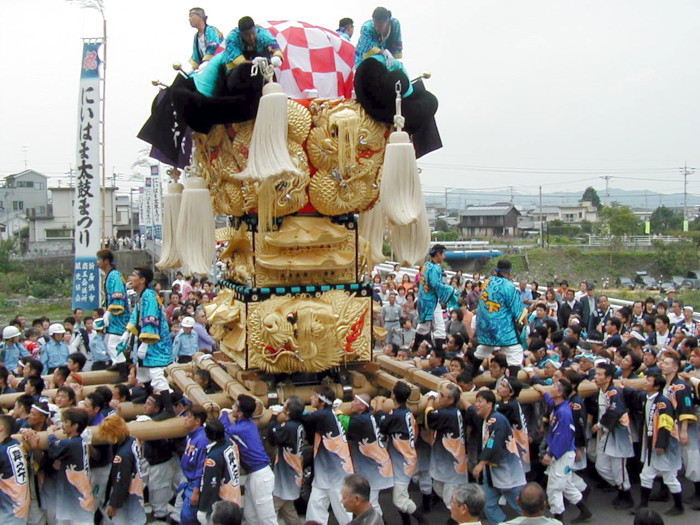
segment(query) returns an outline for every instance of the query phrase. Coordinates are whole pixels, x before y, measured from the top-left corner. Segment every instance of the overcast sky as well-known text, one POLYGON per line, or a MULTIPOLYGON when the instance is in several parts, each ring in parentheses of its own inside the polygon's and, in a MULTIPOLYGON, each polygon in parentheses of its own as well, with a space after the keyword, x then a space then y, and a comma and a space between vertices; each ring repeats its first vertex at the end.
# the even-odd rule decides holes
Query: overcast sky
MULTIPOLYGON (((450 0, 407 0, 386 5, 401 22, 404 45, 404 61, 412 77, 429 70, 433 75, 427 86, 441 101, 437 117, 445 148, 421 159, 425 189, 466 188, 498 192, 511 186, 525 193, 561 190, 582 190, 588 185, 604 190, 603 175, 611 175, 610 186, 682 193, 683 185, 678 169, 685 162, 700 169, 700 3, 696 0, 450 0)), ((0 34, 0 62, 5 70, 0 88, 0 177, 23 170, 26 158, 29 167, 56 177, 74 165, 81 38, 101 35, 101 18, 97 12, 81 9, 62 0, 0 0, 4 20, 0 34)), ((146 145, 136 138, 156 92, 151 79, 172 80, 172 61, 186 62, 191 53, 193 30, 188 23, 188 9, 195 6, 192 0, 106 0, 108 31, 107 76, 107 172, 132 173, 131 166, 146 145)), ((335 29, 341 16, 353 17, 357 29, 377 5, 377 1, 331 2, 269 1, 249 3, 210 0, 199 5, 206 9, 210 22, 227 35, 241 16, 250 15, 257 21, 295 19, 335 29)), ((700 194, 700 170, 689 178, 688 192, 700 194)), ((128 187, 120 175, 118 185, 128 187)))

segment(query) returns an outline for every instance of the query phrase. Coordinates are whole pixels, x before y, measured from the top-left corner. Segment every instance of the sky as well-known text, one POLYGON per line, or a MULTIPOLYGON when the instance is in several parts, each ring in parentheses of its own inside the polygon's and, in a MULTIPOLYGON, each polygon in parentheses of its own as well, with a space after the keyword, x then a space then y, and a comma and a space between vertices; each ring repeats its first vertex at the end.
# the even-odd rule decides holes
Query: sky
MULTIPOLYGON (((436 0, 407 0, 384 4, 401 23, 404 46, 404 62, 412 78, 427 70, 433 74, 427 85, 441 103, 436 117, 445 147, 420 159, 421 175, 426 193, 441 192, 446 188, 480 190, 507 201, 512 187, 518 193, 582 190, 590 184, 602 193, 607 175, 610 188, 646 189, 667 193, 683 192, 682 166, 699 167, 698 172, 688 177, 688 193, 700 194, 700 61, 700 2, 693 0, 436 0)), ((4 81, 0 85, 0 177, 23 170, 26 166, 49 175, 55 182, 75 164, 78 91, 82 38, 101 36, 103 22, 97 11, 83 9, 63 0, 0 0, 4 20, 0 32, 0 61, 5 67, 4 81)), ((107 25, 106 162, 108 176, 115 173, 117 185, 125 191, 139 183, 132 180, 133 166, 147 145, 135 137, 147 117, 156 91, 150 80, 172 81, 172 62, 186 63, 191 53, 193 30, 187 22, 192 0, 105 0, 107 25)), ((355 20, 357 40, 361 23, 370 18, 377 1, 331 2, 296 2, 272 0, 250 4, 209 0, 201 4, 212 23, 226 35, 245 14, 257 21, 295 19, 334 29, 339 19, 347 15, 355 20)))

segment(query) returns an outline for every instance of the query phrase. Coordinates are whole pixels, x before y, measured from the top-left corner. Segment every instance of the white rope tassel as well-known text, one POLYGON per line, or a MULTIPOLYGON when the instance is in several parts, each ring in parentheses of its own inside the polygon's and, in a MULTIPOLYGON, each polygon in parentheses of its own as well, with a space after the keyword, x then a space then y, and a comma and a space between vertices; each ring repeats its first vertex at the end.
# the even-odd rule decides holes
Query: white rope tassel
POLYGON ((210 273, 215 248, 214 215, 209 190, 206 182, 203 178, 194 176, 185 180, 181 206, 178 222, 176 235, 179 235, 179 254, 184 274, 206 275, 210 273))
POLYGON ((359 213, 358 234, 368 242, 371 249, 371 255, 370 268, 382 262, 386 259, 382 251, 386 220, 384 214, 382 201, 378 201, 372 209, 359 213))
POLYGON ((235 177, 241 179, 253 179, 261 181, 268 177, 287 171, 299 172, 292 160, 287 149, 288 115, 287 95, 284 93, 280 84, 272 82, 265 85, 256 118, 250 144, 247 167, 235 177))
POLYGON ((164 197, 163 234, 163 249, 160 260, 156 265, 161 270, 171 269, 180 267, 181 263, 178 251, 178 240, 177 229, 182 199, 183 185, 177 182, 173 182, 168 185, 168 190, 164 197))
POLYGON ((406 226, 399 226, 390 223, 389 228, 395 259, 403 265, 412 266, 424 260, 425 254, 429 248, 430 242, 430 230, 425 207, 424 205, 416 221, 406 226))
POLYGON ((415 154, 415 150, 407 133, 402 131, 404 120, 400 113, 401 109, 401 89, 400 82, 397 82, 396 91, 397 95, 396 104, 396 114, 394 120, 397 130, 391 133, 388 144, 386 148, 381 181, 381 197, 384 202, 385 213, 390 222, 398 226, 405 226, 413 223, 419 218, 424 202, 415 154))

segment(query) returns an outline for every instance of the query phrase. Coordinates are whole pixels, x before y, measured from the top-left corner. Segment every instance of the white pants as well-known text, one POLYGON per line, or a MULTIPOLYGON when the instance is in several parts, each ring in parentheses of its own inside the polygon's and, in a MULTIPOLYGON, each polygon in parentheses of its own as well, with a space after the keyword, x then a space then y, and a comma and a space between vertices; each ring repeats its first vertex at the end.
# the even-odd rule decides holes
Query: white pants
POLYGON ((395 484, 392 490, 392 502, 400 512, 411 514, 416 510, 416 505, 410 497, 408 489, 408 484, 401 484, 395 483, 395 484))
POLYGON ((574 485, 579 491, 583 493, 586 489, 587 488, 587 484, 585 482, 579 475, 574 472, 573 474, 572 472, 572 481, 574 485))
POLYGON ((377 489, 371 489, 370 492, 370 503, 380 516, 382 516, 383 515, 381 507, 379 503, 379 492, 381 492, 377 489))
POLYGON ((412 477, 413 482, 419 485, 421 493, 424 495, 431 495, 433 491, 433 480, 430 475, 429 470, 421 470, 414 473, 412 477))
POLYGON ((655 477, 661 476, 665 485, 667 486, 672 494, 676 494, 682 492, 682 487, 677 477, 677 472, 669 471, 660 471, 651 465, 647 464, 645 460, 643 468, 640 474, 641 487, 652 489, 655 477))
POLYGON ((575 461, 575 452, 571 451, 566 453, 558 459, 553 458, 546 471, 548 477, 547 490, 547 494, 550 507, 552 514, 560 514, 564 513, 564 497, 572 503, 576 504, 580 502, 582 498, 582 494, 574 483, 572 467, 575 461))
MULTIPOLYGON (((700 482, 700 449, 698 444, 689 443, 688 445, 682 445, 681 447, 682 463, 685 470, 685 476, 689 481, 696 482, 700 482)), ((690 434, 690 439, 692 439, 694 435, 690 434)))
POLYGON ((446 329, 441 305, 438 303, 434 311, 433 317, 432 321, 428 321, 418 324, 416 331, 417 334, 425 335, 432 333, 433 339, 446 339, 446 329))
POLYGON ((597 471, 603 479, 612 485, 626 491, 630 489, 631 485, 630 483, 626 465, 626 458, 618 458, 610 456, 604 452, 605 439, 599 436, 597 442, 596 459, 595 466, 597 471))
POLYGON ((339 480, 338 488, 328 489, 323 489, 312 485, 312 488, 307 508, 306 521, 317 521, 324 524, 328 522, 329 513, 328 509, 329 503, 339 525, 345 525, 352 520, 352 515, 345 511, 343 504, 342 506, 340 488, 341 480, 339 480))
POLYGON ((149 367, 137 366, 137 381, 144 383, 150 382, 154 392, 160 392, 165 390, 169 390, 169 384, 165 377, 164 371, 165 367, 149 367))
MULTIPOLYGON (((159 464, 148 466, 148 480, 147 485, 149 489, 149 502, 152 508, 154 518, 164 520, 168 517, 168 504, 175 492, 182 477, 180 466, 176 458, 174 457, 167 461, 159 464)), ((179 520, 179 512, 177 515, 179 520)))
POLYGON ((113 334, 105 334, 105 346, 109 357, 113 364, 121 363, 126 361, 125 353, 117 354, 117 346, 120 340, 121 336, 113 334))
POLYGON ((457 484, 451 483, 446 483, 435 480, 433 480, 433 487, 435 492, 444 502, 448 509, 450 509, 451 501, 453 492, 461 485, 457 484))
POLYGON ((479 344, 475 352, 475 357, 482 360, 487 358, 497 351, 503 351, 506 357, 507 363, 510 366, 522 366, 523 363, 524 353, 522 346, 518 344, 507 346, 492 346, 479 344))
POLYGON ((274 479, 274 474, 271 468, 268 466, 257 471, 247 475, 245 483, 245 497, 243 509, 245 521, 250 525, 277 525, 278 523, 273 500, 274 479))
POLYGON ((94 525, 94 521, 84 522, 70 520, 57 520, 57 525, 94 525))

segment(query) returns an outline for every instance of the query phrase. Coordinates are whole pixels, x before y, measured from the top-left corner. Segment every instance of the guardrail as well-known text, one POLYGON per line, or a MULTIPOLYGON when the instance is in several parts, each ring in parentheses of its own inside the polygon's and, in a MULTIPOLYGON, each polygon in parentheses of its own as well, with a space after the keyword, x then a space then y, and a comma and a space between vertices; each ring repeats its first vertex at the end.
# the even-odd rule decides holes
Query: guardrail
POLYGON ((588 246, 610 246, 616 239, 620 239, 624 246, 652 246, 653 241, 657 241, 667 243, 677 242, 681 239, 672 236, 656 235, 628 236, 617 237, 613 236, 600 236, 590 235, 588 246))

